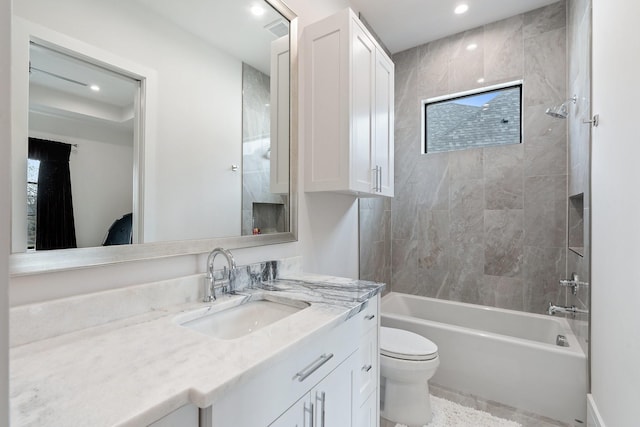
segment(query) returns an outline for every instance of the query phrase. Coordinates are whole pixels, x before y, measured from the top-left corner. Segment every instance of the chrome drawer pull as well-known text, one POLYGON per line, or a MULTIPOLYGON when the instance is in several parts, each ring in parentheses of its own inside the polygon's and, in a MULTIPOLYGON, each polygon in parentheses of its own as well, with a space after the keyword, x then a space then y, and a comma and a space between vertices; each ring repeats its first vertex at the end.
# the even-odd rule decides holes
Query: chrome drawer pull
POLYGON ((365 316, 366 321, 367 320, 371 320, 375 318, 375 315, 372 314, 370 315, 365 316))
POLYGON ((372 369, 372 365, 366 365, 362 367, 362 369, 364 372, 368 372, 372 369))
POLYGON ((332 358, 334 355, 331 353, 327 354, 322 355, 304 369, 296 374, 293 378, 301 382, 303 381, 332 358))
MULTIPOLYGON (((308 427, 314 427, 314 405, 315 404, 311 403, 309 408, 307 408, 307 404, 305 403, 304 402, 303 409, 303 413, 305 414, 309 413, 309 419, 308 417, 309 422, 308 427)), ((307 427, 306 418, 305 420, 305 427, 307 427)))
POLYGON ((318 399, 318 392, 316 392, 316 401, 320 401, 321 406, 320 413, 321 418, 320 427, 325 427, 325 405, 326 395, 324 391, 320 393, 320 397, 318 399))

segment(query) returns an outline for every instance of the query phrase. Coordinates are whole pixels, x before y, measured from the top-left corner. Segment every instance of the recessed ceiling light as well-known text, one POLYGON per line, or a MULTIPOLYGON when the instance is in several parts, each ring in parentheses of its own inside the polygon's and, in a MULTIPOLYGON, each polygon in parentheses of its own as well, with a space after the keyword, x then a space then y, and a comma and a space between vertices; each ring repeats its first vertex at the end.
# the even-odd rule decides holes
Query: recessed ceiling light
POLYGON ((484 83, 485 79, 483 78, 479 78, 477 81, 477 83, 484 83))
POLYGON ((470 44, 465 48, 470 51, 472 50, 474 50, 479 46, 476 43, 472 43, 470 44))
POLYGON ((253 15, 257 16, 261 16, 265 13, 265 9, 262 6, 258 5, 253 5, 250 10, 253 15))
POLYGON ((469 8, 467 4, 460 4, 454 9, 454 13, 457 14, 462 14, 468 11, 468 7, 469 8))
POLYGON ((90 89, 93 91, 97 91, 96 92, 100 91, 100 87, 98 85, 92 84, 94 85, 90 85, 90 89))

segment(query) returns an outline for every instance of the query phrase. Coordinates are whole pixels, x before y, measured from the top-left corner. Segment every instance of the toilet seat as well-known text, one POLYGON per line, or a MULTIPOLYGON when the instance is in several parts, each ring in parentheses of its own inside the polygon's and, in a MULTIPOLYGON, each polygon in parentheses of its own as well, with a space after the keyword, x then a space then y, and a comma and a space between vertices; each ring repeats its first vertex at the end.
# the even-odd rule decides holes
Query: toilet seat
POLYGON ((437 353, 438 349, 436 344, 424 337, 415 333, 405 330, 387 327, 380 327, 380 343, 381 355, 403 360, 424 361, 435 359, 438 355, 437 353))

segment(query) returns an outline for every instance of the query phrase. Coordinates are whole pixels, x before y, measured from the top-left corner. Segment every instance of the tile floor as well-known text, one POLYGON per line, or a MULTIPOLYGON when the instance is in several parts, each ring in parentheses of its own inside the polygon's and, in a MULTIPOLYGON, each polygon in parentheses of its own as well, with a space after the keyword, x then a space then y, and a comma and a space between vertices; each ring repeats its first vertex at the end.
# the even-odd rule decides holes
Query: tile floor
MULTIPOLYGON (((487 412, 495 416, 520 423, 524 427, 572 427, 568 424, 540 416, 507 406, 491 401, 487 401, 469 394, 459 392, 432 384, 428 385, 432 395, 447 399, 459 404, 487 412)), ((394 427, 397 424, 381 418, 380 427, 394 427)))

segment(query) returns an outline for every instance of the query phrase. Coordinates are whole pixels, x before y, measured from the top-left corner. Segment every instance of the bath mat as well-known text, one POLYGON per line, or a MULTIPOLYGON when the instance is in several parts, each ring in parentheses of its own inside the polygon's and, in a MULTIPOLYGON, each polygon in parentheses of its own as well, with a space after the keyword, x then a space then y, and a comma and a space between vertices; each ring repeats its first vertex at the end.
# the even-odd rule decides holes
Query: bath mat
MULTIPOLYGON (((433 415, 432 421, 424 427, 523 427, 519 423, 494 416, 486 412, 463 406, 445 399, 431 396, 433 415)), ((398 423, 395 427, 406 427, 398 423)))

